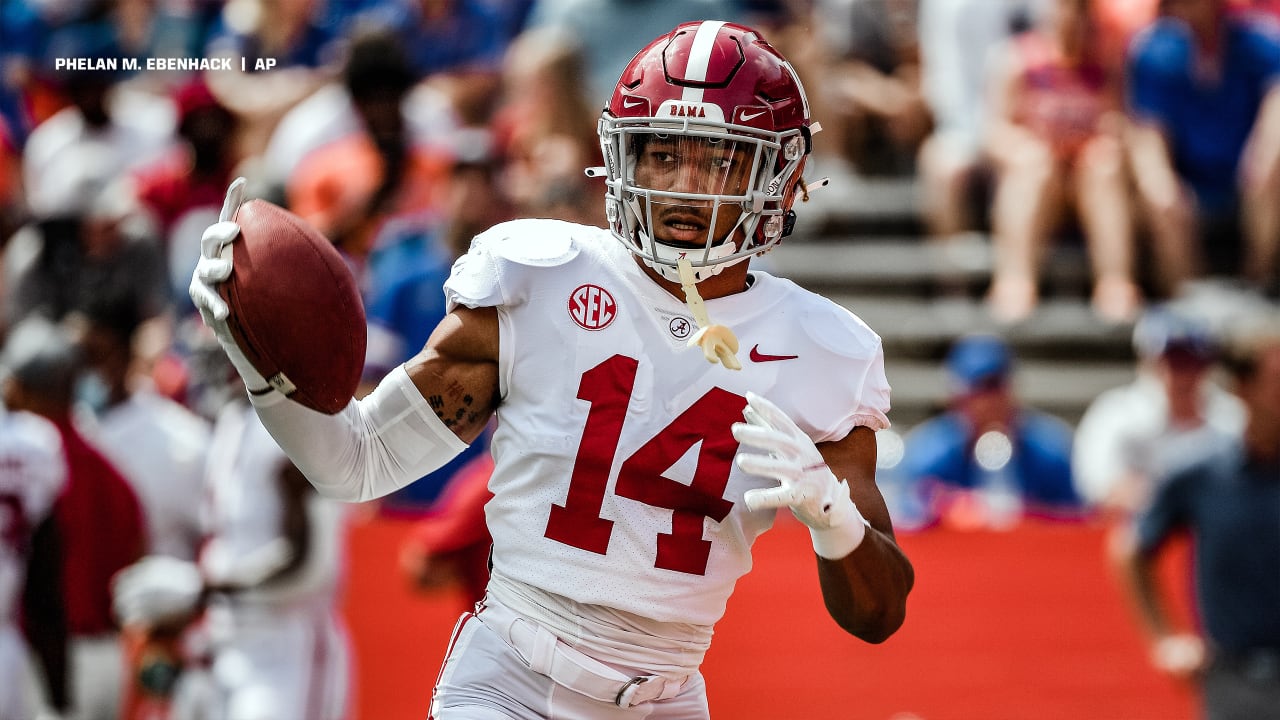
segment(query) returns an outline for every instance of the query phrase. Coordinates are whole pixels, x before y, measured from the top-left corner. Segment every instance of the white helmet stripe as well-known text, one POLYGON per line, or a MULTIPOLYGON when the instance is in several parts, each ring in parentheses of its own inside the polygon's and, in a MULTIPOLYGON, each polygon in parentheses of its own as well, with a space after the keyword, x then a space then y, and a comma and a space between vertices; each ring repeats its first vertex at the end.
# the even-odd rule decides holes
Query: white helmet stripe
POLYGON ((802 102, 804 116, 807 118, 810 117, 810 108, 806 93, 800 79, 799 75, 790 62, 783 62, 783 65, 791 75, 794 80, 802 102))
MULTIPOLYGON (((685 78, 692 81, 705 82, 710 61, 710 56, 720 29, 725 25, 725 21, 708 21, 700 24, 693 39, 691 46, 685 74, 685 78)), ((705 89, 699 87, 684 87, 681 100, 687 102, 702 102, 705 89)))

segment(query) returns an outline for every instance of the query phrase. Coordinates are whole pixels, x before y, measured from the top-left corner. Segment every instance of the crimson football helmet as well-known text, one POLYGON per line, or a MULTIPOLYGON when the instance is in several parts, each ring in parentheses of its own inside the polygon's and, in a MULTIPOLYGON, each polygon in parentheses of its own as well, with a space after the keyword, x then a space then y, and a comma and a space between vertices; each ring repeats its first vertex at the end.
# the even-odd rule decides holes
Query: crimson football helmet
POLYGON ((796 71, 755 29, 718 20, 684 23, 641 50, 623 72, 598 125, 607 178, 606 215, 612 233, 643 261, 668 279, 678 282, 677 260, 687 256, 699 281, 774 245, 791 230, 795 218, 791 209, 811 145, 809 105, 796 71))

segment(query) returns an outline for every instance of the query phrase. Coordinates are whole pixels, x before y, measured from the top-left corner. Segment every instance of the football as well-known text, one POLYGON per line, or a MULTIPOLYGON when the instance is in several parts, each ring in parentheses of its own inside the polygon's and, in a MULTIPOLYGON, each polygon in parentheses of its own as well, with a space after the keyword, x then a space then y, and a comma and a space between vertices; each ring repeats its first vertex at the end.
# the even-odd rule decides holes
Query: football
POLYGON ((238 345, 255 368, 281 393, 307 407, 330 415, 339 412, 354 395, 363 370, 367 336, 365 312, 354 276, 333 244, 302 219, 282 207, 257 198, 241 205, 234 219, 240 227, 240 237, 223 249, 232 252, 233 273, 219 287, 219 292, 230 308, 229 326, 238 345))

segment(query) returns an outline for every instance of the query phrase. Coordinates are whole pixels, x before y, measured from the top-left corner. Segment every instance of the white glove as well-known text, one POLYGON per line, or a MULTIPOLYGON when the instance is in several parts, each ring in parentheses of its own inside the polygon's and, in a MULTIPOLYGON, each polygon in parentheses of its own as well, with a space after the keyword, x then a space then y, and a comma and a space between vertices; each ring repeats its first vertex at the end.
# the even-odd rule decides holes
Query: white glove
POLYGON ((114 576, 111 583, 113 611, 123 625, 154 625, 188 616, 197 608, 203 588, 203 582, 195 563, 168 556, 148 556, 121 570, 114 576))
POLYGON ((749 510, 789 507, 797 518, 809 528, 816 553, 829 560, 843 558, 859 546, 865 536, 867 525, 850 496, 847 483, 836 478, 809 437, 777 406, 761 396, 747 392, 748 404, 743 412, 746 423, 734 423, 732 434, 741 444, 769 453, 739 453, 736 458, 737 467, 748 473, 772 478, 779 482, 778 487, 751 489, 744 494, 744 500, 749 510))
POLYGON ((218 222, 208 227, 201 237, 201 256, 193 273, 189 294, 204 322, 214 333, 219 343, 251 393, 262 394, 271 391, 271 387, 245 356, 235 341, 227 322, 231 310, 213 285, 226 280, 232 273, 232 252, 222 253, 223 249, 239 236, 240 229, 233 219, 243 199, 244 178, 237 178, 228 188, 218 222))

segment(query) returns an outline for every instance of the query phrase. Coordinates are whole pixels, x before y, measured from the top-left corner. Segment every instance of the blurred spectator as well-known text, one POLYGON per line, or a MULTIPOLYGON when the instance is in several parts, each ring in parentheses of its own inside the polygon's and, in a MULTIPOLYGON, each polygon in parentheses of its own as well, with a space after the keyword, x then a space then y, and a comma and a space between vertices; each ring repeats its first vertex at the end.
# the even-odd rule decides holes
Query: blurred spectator
POLYGON ((21 150, 3 116, 0 116, 0 250, 13 233, 19 227, 26 212, 21 175, 21 150))
POLYGON ((84 183, 92 182, 102 187, 133 169, 158 157, 165 150, 169 128, 146 112, 136 113, 129 107, 123 108, 116 102, 121 96, 115 93, 119 77, 109 71, 67 71, 60 81, 73 102, 42 123, 31 132, 23 151, 23 179, 29 210, 39 220, 74 214, 83 203, 86 195, 92 195, 97 188, 85 187, 84 183))
POLYGON ((1129 46, 1135 37, 1156 18, 1161 0, 1090 0, 1090 10, 1095 22, 1096 39, 1093 44, 1097 51, 1097 59, 1111 73, 1123 74, 1129 46))
POLYGON ((1096 19, 1091 0, 1054 0, 1052 10, 1037 27, 1014 38, 993 68, 991 115, 986 147, 996 170, 996 189, 992 210, 994 269, 988 298, 993 316, 1000 322, 1018 322, 1030 316, 1037 305, 1040 268, 1048 244, 1071 216, 1083 232, 1093 270, 1092 310, 1108 322, 1130 322, 1140 307, 1140 292, 1133 276, 1132 222, 1121 135, 1123 129, 1117 80, 1098 56, 1096 19))
MULTIPOLYGON (((210 438, 209 424, 185 408, 153 391, 136 350, 141 338, 141 319, 134 308, 100 304, 75 317, 79 343, 86 365, 78 384, 78 395, 87 412, 79 420, 88 438, 125 476, 140 499, 148 532, 147 554, 193 561, 203 537, 197 499, 203 497, 206 451, 210 438)), ((157 669, 148 666, 154 659, 147 656, 131 657, 127 650, 143 641, 125 627, 123 635, 127 668, 122 718, 145 720, 131 708, 142 696, 159 692, 142 692, 157 669)))
POLYGON ((9 325, 34 312, 57 320, 74 310, 83 309, 93 302, 127 302, 139 307, 147 318, 159 315, 169 307, 170 296, 159 243, 148 220, 139 212, 129 183, 117 180, 108 184, 108 169, 93 164, 94 157, 86 156, 61 179, 75 193, 74 204, 55 215, 34 220, 17 232, 5 247, 2 266, 5 277, 4 319, 9 325))
POLYGON ((474 127, 484 126, 491 116, 499 90, 502 58, 518 27, 520 14, 489 0, 389 0, 364 19, 385 26, 398 36, 407 53, 414 76, 437 88, 447 97, 463 125, 474 127))
POLYGON ((70 639, 71 718, 78 720, 111 720, 117 716, 123 679, 118 630, 111 612, 110 577, 142 556, 147 541, 144 517, 137 496, 118 470, 85 440, 72 423, 72 408, 79 363, 76 351, 65 330, 45 319, 33 316, 12 329, 3 351, 3 363, 10 373, 3 388, 6 407, 33 412, 51 421, 60 435, 68 474, 66 486, 55 506, 54 515, 63 550, 64 603, 70 639))
POLYGON ((1148 220, 1157 277, 1161 291, 1172 296, 1184 290, 1185 283, 1206 274, 1242 277, 1261 289, 1275 282, 1276 249, 1280 239, 1280 109, 1280 38, 1273 23, 1261 23, 1247 16, 1229 14, 1226 0, 1165 0, 1161 17, 1134 40, 1128 65, 1127 92, 1132 124, 1127 144, 1143 213, 1148 220))
MULTIPOLYGON (((290 110, 280 122, 273 134, 257 170, 268 191, 282 198, 289 178, 293 176, 301 162, 314 151, 362 129, 362 121, 344 84, 332 81, 290 110)), ((468 130, 462 130, 448 98, 436 88, 419 83, 406 92, 401 109, 407 129, 415 144, 449 152, 452 148, 456 137, 469 135, 468 130)))
MULTIPOLYGON (((65 58, 99 59, 198 56, 204 32, 204 19, 191 0, 91 0, 55 1, 41 0, 37 2, 6 2, 0 12, 0 102, 0 114, 10 123, 20 146, 31 130, 74 101, 77 90, 67 84, 74 74, 109 76, 110 82, 122 84, 113 94, 141 78, 141 87, 163 85, 174 73, 142 73, 122 67, 113 72, 58 69, 55 60, 65 58)), ((142 128, 154 122, 161 126, 168 124, 167 116, 161 105, 144 97, 114 98, 116 114, 123 122, 142 128)))
POLYGON ((219 102, 236 114, 239 121, 235 152, 242 157, 256 157, 263 152, 274 128, 285 113, 325 83, 340 66, 345 44, 340 28, 324 24, 325 17, 322 3, 317 0, 227 0, 204 53, 211 58, 230 57, 234 70, 211 70, 203 74, 205 81, 219 102))
POLYGON ((211 4, 207 1, 177 0, 116 0, 112 13, 124 57, 200 57, 206 32, 206 17, 199 12, 198 6, 211 4))
POLYGON ((469 606, 483 599, 489 577, 488 558, 492 542, 485 520, 484 506, 492 496, 487 486, 493 467, 492 458, 486 453, 475 458, 455 475, 447 488, 425 517, 417 522, 401 544, 400 555, 401 568, 416 588, 431 592, 457 588, 461 590, 465 605, 469 606))
POLYGON ((13 145, 17 148, 24 146, 27 135, 35 123, 31 113, 27 93, 32 83, 35 67, 40 63, 40 51, 39 42, 42 38, 43 24, 34 7, 27 3, 8 2, 0 4, 0 35, 5 41, 0 47, 0 124, 7 126, 13 145))
POLYGON ((318 0, 229 0, 225 4, 204 50, 209 56, 228 56, 245 59, 248 70, 257 70, 258 60, 274 60, 276 68, 317 68, 337 61, 342 51, 341 29, 324 21, 340 20, 341 16, 325 17, 325 3, 318 0))
MULTIPOLYGON (((314 151, 330 143, 361 131, 363 123, 344 82, 338 81, 328 83, 290 110, 278 124, 256 169, 256 175, 265 187, 265 191, 283 198, 288 180, 294 175, 300 163, 314 151)), ((401 105, 403 121, 414 144, 449 153, 454 148, 456 139, 471 136, 474 129, 463 129, 449 98, 439 89, 417 81, 405 95, 401 105)))
POLYGON ((350 55, 343 72, 343 81, 362 124, 359 130, 317 149, 302 160, 290 178, 286 189, 288 206, 324 234, 346 255, 366 291, 370 288, 366 264, 388 222, 395 219, 420 225, 442 202, 442 190, 451 159, 438 149, 418 144, 405 121, 401 103, 415 82, 403 47, 394 35, 379 31, 361 34, 353 40, 350 55))
POLYGON ((991 54, 994 48, 1002 47, 1012 32, 1017 14, 1013 0, 921 0, 919 15, 921 89, 933 120, 933 129, 920 146, 917 171, 921 181, 924 219, 932 236, 941 238, 986 226, 987 218, 982 202, 988 169, 982 140, 987 124, 991 54))
POLYGON ((498 188, 496 161, 481 148, 459 148, 460 153, 468 153, 455 159, 442 189, 443 206, 416 222, 389 222, 369 256, 366 308, 370 331, 364 374, 372 382, 420 351, 435 326, 445 314, 443 284, 456 258, 465 253, 473 237, 493 225, 510 218, 513 211, 503 200, 498 188))
MULTIPOLYGON (((503 202, 497 184, 495 161, 480 148, 459 148, 459 153, 469 153, 456 159, 447 182, 443 208, 425 223, 408 223, 384 233, 369 259, 370 288, 366 308, 369 332, 361 393, 372 388, 379 378, 420 351, 436 324, 445 316, 444 283, 456 258, 466 252, 472 237, 496 223, 511 217, 511 209, 503 202)), ((440 495, 470 463, 488 454, 489 435, 485 432, 455 458, 425 478, 409 484, 384 499, 381 509, 418 515, 437 502, 440 495)))
POLYGON ((215 689, 212 698, 193 698, 196 702, 212 701, 212 707, 201 707, 194 716, 238 720, 277 720, 284 718, 339 720, 348 716, 350 667, 346 633, 339 614, 340 587, 345 565, 344 505, 320 497, 286 457, 258 420, 241 391, 216 420, 207 469, 207 541, 197 561, 208 599, 203 621, 209 639, 215 689))
POLYGON ((821 93, 828 113, 822 122, 827 135, 818 141, 825 144, 862 174, 907 174, 913 169, 917 149, 931 128, 932 120, 921 89, 918 26, 919 0, 819 0, 815 4, 814 24, 829 55, 824 75, 816 92, 821 93))
POLYGON ((517 215, 550 218, 586 224, 598 224, 601 195, 598 182, 586 178, 583 169, 601 164, 596 124, 600 112, 585 94, 585 69, 577 42, 553 29, 546 28, 527 31, 511 45, 504 67, 502 104, 493 124, 497 143, 503 156, 502 189, 514 204, 517 215))
POLYGON ((566 35, 579 41, 587 72, 586 97, 595 106, 601 109, 607 103, 621 73, 641 47, 641 43, 632 44, 622 39, 633 38, 658 37, 683 22, 708 19, 738 21, 741 14, 734 0, 684 0, 680 2, 665 0, 535 0, 528 21, 528 28, 554 26, 566 35))
POLYGON ((1143 624, 1150 635, 1152 660, 1156 667, 1170 675, 1197 679, 1207 719, 1280 719, 1280 587, 1280 433, 1280 308, 1272 308, 1264 322, 1233 337, 1225 361, 1249 416, 1243 432, 1198 445, 1196 455, 1158 484, 1151 505, 1138 517, 1130 552, 1130 584, 1143 624), (1199 628, 1178 629, 1166 612, 1168 598, 1156 563, 1172 536, 1190 534, 1193 549, 1196 616, 1199 628))
MULTIPOLYGON (((58 714, 67 711, 66 670, 66 621, 61 603, 50 601, 62 596, 61 549, 51 510, 66 481, 66 470, 59 434, 47 421, 30 413, 8 410, 0 403, 0 718, 19 720, 39 717, 39 708, 47 704, 58 714), (44 691, 29 686, 28 677, 44 677, 44 691), (28 646, 39 661, 39 669, 28 667, 28 646)), ((7 367, 0 367, 0 376, 7 374, 7 367)))
POLYGON ((135 308, 102 303, 77 316, 79 345, 86 364, 77 385, 79 400, 87 412, 82 424, 89 439, 125 476, 141 500, 148 529, 148 552, 193 561, 202 536, 197 504, 191 500, 202 495, 204 465, 211 432, 206 422, 185 408, 153 392, 136 351, 142 322, 135 308))
POLYGON ((1276 20, 1280 20, 1280 1, 1276 0, 1234 0, 1234 7, 1239 11, 1256 14, 1261 17, 1268 17, 1276 20))
POLYGON ((1024 405, 1014 390, 1014 356, 1008 345, 995 335, 973 334, 956 339, 944 361, 950 385, 949 408, 907 432, 903 459, 896 471, 908 491, 921 498, 932 520, 963 529, 1011 527, 1026 513, 1065 517, 1077 514, 1080 504, 1073 488, 1070 463, 1072 430, 1064 421, 1024 405))
POLYGON ((198 244, 201 228, 215 221, 224 190, 239 159, 232 144, 237 122, 234 114, 217 100, 202 80, 195 79, 178 88, 173 96, 178 115, 177 134, 180 143, 155 162, 138 169, 134 174, 135 191, 141 205, 153 218, 164 248, 171 292, 177 297, 185 297, 190 271, 199 254, 198 244))
POLYGON ((217 415, 200 496, 207 537, 196 562, 152 554, 118 574, 113 587, 115 610, 130 636, 128 655, 137 667, 126 717, 135 720, 172 717, 176 720, 272 720, 283 718, 334 720, 347 717, 349 677, 347 636, 336 607, 345 563, 343 507, 319 497, 277 447, 245 402, 243 386, 223 356, 221 373, 229 399, 217 415))
POLYGON ((1133 345, 1137 360, 1137 376, 1132 383, 1103 392, 1090 404, 1077 427, 1072 458, 1077 490, 1086 501, 1125 518, 1145 508, 1150 501, 1155 479, 1163 476, 1179 457, 1202 446, 1206 437, 1238 434, 1245 422, 1244 409, 1238 399, 1220 387, 1211 374, 1219 356, 1218 342, 1206 324, 1197 319, 1189 309, 1168 305, 1148 309, 1134 326, 1133 345))

